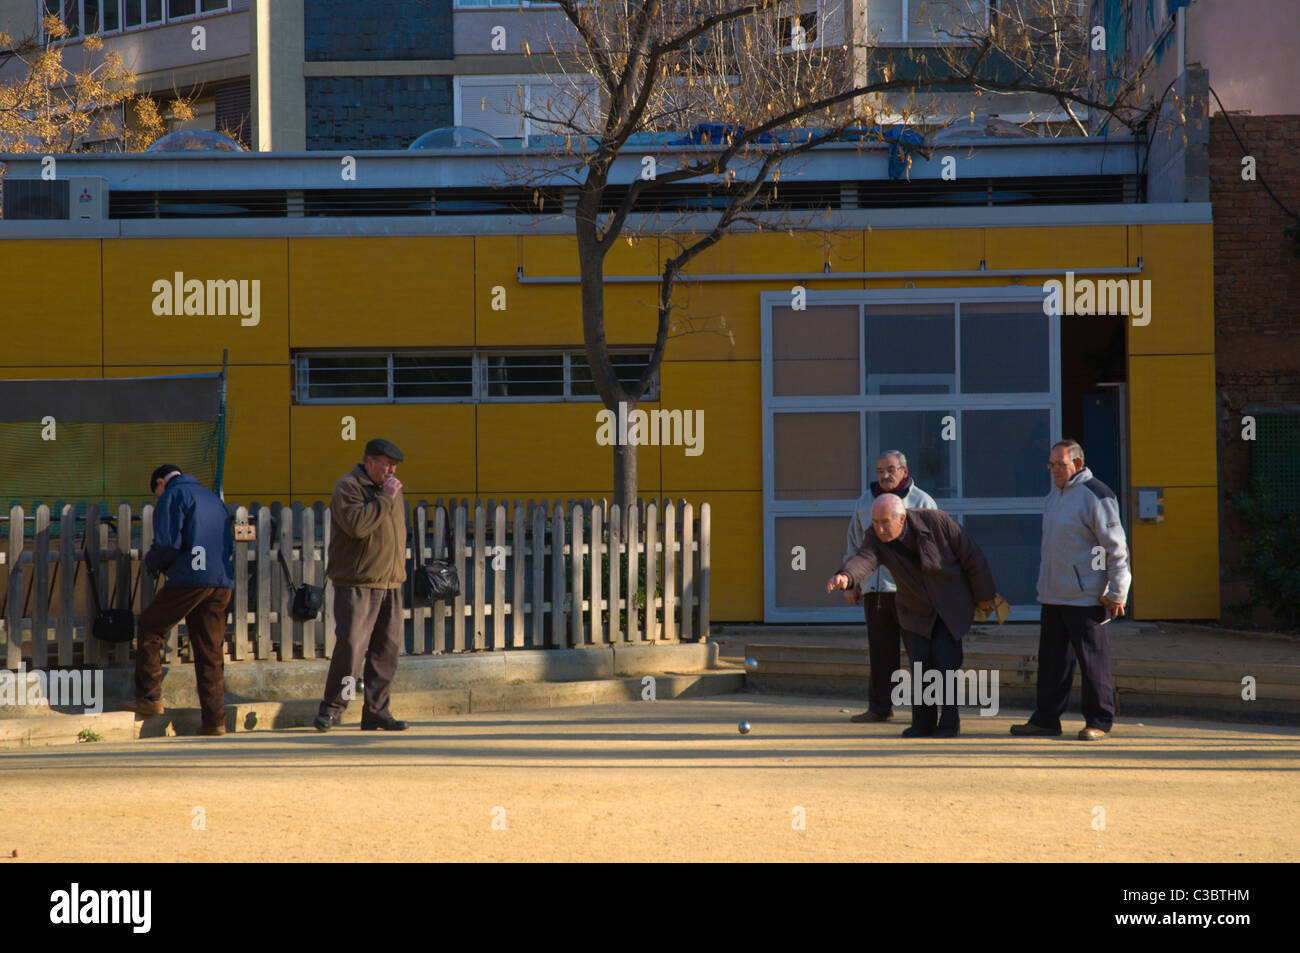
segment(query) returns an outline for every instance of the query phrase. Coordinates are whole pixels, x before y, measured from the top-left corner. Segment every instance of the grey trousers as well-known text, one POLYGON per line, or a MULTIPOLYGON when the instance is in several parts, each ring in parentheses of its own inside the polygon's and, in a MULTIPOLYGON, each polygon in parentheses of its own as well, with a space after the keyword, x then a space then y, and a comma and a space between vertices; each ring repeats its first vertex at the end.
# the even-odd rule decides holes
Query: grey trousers
POLYGON ((403 632, 401 589, 377 589, 358 587, 335 587, 333 608, 337 639, 327 677, 324 695, 318 713, 322 717, 337 717, 346 707, 364 667, 363 720, 385 720, 391 717, 389 709, 391 683, 396 671, 403 632), (346 676, 353 680, 345 686, 346 676))

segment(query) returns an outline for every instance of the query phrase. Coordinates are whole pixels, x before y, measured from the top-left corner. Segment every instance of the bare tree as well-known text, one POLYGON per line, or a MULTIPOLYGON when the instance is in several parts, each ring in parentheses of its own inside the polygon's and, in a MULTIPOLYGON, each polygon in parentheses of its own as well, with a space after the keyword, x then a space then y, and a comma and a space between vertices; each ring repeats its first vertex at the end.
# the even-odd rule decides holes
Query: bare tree
MULTIPOLYGON (((1032 97, 1061 107, 1056 125, 1086 136, 1102 117, 1133 130, 1148 119, 1140 66, 1121 73, 1090 57, 1090 31, 1078 0, 1004 0, 993 10, 982 0, 913 0, 913 32, 940 44, 924 48, 887 46, 850 0, 840 19, 817 23, 812 0, 559 0, 567 36, 548 38, 544 57, 553 90, 541 107, 535 95, 524 116, 553 135, 545 163, 529 166, 532 182, 566 179, 576 187, 576 230, 584 342, 597 392, 607 409, 634 408, 658 374, 673 324, 675 292, 688 265, 738 225, 773 228, 782 169, 825 142, 849 139, 868 149, 898 144, 900 126, 918 131, 952 122, 954 90, 966 94, 962 102, 1032 97), (635 382, 619 381, 605 336, 604 259, 621 236, 633 241, 652 235, 676 247, 664 261, 658 286, 656 335, 649 362, 635 382), (659 222, 653 234, 639 213, 656 209, 656 195, 684 183, 708 184, 713 202, 711 225, 699 235, 659 222), (657 155, 653 174, 618 183, 610 181, 616 160, 648 151, 645 143, 628 144, 635 134, 687 131, 696 148, 657 155)), ((637 495, 636 447, 622 443, 614 448, 614 496, 625 514, 637 495)))

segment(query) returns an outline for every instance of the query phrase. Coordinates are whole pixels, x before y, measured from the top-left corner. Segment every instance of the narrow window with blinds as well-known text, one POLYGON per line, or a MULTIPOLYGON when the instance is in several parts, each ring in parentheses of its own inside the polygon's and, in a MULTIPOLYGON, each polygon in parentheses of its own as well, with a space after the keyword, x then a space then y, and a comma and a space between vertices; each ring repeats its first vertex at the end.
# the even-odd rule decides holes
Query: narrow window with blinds
MULTIPOLYGON (((379 352, 302 351, 295 355, 295 398, 298 403, 556 402, 600 400, 584 350, 574 349, 551 351, 515 351, 483 349, 472 352, 391 351, 379 352)), ((618 379, 626 389, 635 386, 645 371, 650 356, 648 351, 618 351, 610 355, 618 379)), ((658 400, 657 376, 641 399, 647 401, 658 400)))

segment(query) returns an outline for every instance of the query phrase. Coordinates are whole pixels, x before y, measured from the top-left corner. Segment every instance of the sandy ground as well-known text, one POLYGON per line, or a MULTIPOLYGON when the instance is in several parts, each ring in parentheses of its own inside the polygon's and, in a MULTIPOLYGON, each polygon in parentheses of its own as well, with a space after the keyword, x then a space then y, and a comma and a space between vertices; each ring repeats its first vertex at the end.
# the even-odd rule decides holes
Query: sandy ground
POLYGON ((737 695, 708 699, 453 717, 415 726, 405 734, 362 733, 353 725, 322 735, 310 729, 242 734, 216 739, 165 739, 0 752, 0 865, 32 861, 171 860, 620 860, 635 861, 848 860, 1294 861, 1300 858, 1300 737, 1291 729, 1150 719, 1121 721, 1110 739, 1095 744, 1075 741, 1078 715, 1069 715, 1063 739, 1021 740, 1007 734, 1024 712, 982 718, 970 711, 956 740, 903 740, 900 723, 851 725, 842 709, 860 706, 841 700, 737 695), (749 736, 736 732, 741 717, 754 725, 749 736))

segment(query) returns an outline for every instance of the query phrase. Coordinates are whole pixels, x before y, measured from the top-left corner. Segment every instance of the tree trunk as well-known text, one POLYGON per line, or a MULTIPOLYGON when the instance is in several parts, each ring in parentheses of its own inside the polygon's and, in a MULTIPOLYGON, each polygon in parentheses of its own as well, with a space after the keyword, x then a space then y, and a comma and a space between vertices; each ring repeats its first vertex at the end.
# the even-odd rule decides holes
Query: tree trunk
MULTIPOLYGON (((624 527, 626 528, 631 506, 637 499, 637 447, 630 443, 619 444, 616 440, 612 447, 613 453, 615 502, 619 505, 624 527)), ((629 404, 628 411, 629 417, 634 406, 629 404)))

